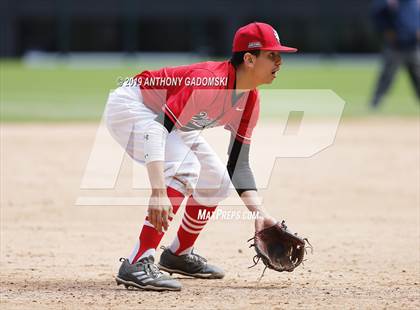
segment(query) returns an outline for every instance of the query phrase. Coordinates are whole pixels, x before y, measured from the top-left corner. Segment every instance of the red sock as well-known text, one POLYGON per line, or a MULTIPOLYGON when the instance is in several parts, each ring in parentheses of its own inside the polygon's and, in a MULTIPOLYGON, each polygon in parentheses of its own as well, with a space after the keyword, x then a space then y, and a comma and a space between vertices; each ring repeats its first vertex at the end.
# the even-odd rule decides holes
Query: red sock
MULTIPOLYGON (((159 233, 149 221, 147 216, 145 222, 140 233, 139 238, 133 251, 129 259, 130 263, 134 263, 144 256, 155 255, 156 249, 165 233, 159 233)), ((173 209, 173 214, 175 215, 183 201, 184 195, 178 191, 168 186, 167 191, 168 198, 171 202, 173 209)), ((172 221, 173 217, 169 217, 169 220, 172 221)))
POLYGON ((217 206, 204 206, 195 201, 191 195, 187 202, 184 215, 180 226, 175 239, 169 248, 173 253, 177 255, 181 255, 191 253, 192 248, 202 229, 203 229, 211 215, 212 215, 217 206))

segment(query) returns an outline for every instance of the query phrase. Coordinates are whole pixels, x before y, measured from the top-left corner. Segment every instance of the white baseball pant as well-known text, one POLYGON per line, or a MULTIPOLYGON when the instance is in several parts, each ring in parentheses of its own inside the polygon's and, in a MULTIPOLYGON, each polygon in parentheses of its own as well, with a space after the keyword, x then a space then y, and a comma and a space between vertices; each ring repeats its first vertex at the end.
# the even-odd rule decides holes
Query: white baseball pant
MULTIPOLYGON (((175 128, 168 134, 166 142, 164 172, 166 185, 172 187, 187 196, 193 194, 195 200, 202 205, 209 206, 217 205, 221 201, 229 196, 231 182, 226 167, 204 138, 200 135, 201 131, 193 131, 185 132, 175 128)), ((139 87, 131 87, 121 86, 110 94, 106 105, 105 118, 107 126, 111 134, 134 160, 144 165, 144 133, 150 122, 154 122, 157 114, 143 104, 142 96, 139 87)))

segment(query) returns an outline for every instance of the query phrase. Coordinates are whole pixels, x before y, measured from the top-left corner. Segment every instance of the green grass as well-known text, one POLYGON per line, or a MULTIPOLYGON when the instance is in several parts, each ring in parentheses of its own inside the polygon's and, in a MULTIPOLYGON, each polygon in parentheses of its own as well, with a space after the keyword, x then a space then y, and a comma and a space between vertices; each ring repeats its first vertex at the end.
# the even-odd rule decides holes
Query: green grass
MULTIPOLYGON (((1 107, 1 120, 6 122, 25 121, 94 121, 100 119, 109 91, 117 86, 117 77, 129 77, 142 70, 157 68, 160 64, 143 64, 133 65, 127 64, 111 68, 73 68, 65 64, 39 68, 29 67, 18 61, 1 61, 0 91, 1 107)), ((367 105, 374 85, 379 68, 375 62, 351 63, 345 63, 338 61, 327 61, 319 63, 301 63, 294 61, 286 62, 274 83, 266 88, 295 89, 330 89, 337 93, 346 103, 344 116, 361 116, 368 115, 367 105)), ((378 112, 378 115, 419 116, 419 106, 410 82, 406 72, 401 70, 389 94, 378 112)), ((263 118, 276 116, 275 106, 265 106, 262 113, 263 118)))

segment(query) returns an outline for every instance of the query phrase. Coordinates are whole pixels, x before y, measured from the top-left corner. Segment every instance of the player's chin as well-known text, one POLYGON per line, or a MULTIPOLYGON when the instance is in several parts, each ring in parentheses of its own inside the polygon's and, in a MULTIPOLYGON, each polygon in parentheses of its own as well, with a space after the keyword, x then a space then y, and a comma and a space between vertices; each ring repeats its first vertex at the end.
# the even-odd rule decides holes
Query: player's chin
POLYGON ((263 77, 260 81, 262 81, 258 84, 261 85, 268 84, 272 84, 273 80, 274 82, 275 76, 276 75, 271 74, 269 75, 267 75, 263 77))
POLYGON ((266 84, 272 84, 272 83, 276 77, 274 74, 271 74, 271 75, 267 77, 265 85, 266 84))

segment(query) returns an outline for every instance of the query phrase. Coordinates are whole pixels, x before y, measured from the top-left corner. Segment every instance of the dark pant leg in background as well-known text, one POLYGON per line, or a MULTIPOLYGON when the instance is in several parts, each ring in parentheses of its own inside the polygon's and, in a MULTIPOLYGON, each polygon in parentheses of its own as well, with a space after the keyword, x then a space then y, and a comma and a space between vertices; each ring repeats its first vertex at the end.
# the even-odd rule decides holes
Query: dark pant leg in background
POLYGON ((405 57, 405 65, 406 65, 417 96, 419 104, 420 104, 420 46, 417 46, 417 47, 407 52, 406 56, 405 57))
POLYGON ((376 108, 379 104, 381 99, 387 92, 394 78, 401 61, 401 56, 399 51, 394 48, 388 47, 384 49, 383 56, 383 63, 381 71, 375 90, 373 98, 371 102, 371 107, 376 108))

